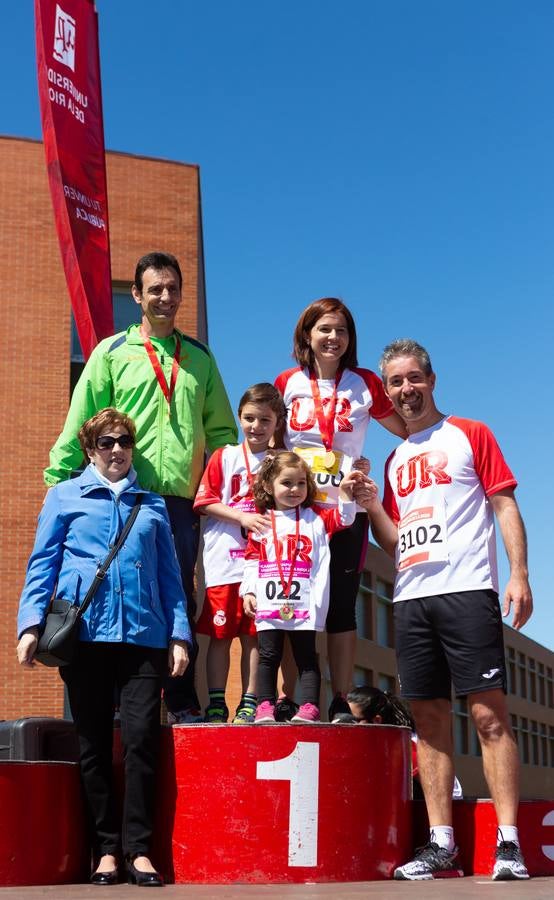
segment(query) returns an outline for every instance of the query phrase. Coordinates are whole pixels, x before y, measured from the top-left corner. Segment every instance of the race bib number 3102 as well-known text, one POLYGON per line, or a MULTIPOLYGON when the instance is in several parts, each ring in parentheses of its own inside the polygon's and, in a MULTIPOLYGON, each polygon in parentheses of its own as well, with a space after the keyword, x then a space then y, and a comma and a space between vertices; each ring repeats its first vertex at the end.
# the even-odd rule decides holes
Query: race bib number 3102
POLYGON ((446 533, 446 520, 444 508, 440 506, 423 507, 411 510, 398 524, 398 549, 397 570, 401 571, 411 566, 433 562, 443 562, 448 560, 446 533))

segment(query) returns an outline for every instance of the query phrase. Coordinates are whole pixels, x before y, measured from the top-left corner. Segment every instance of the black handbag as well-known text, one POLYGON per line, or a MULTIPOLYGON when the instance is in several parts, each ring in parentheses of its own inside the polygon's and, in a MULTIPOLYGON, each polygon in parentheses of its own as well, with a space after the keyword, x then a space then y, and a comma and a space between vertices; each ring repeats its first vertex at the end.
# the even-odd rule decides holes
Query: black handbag
POLYGON ((66 665, 72 661, 78 638, 81 618, 88 607, 105 576, 109 566, 125 540, 138 514, 143 494, 137 494, 135 504, 118 538, 104 561, 98 568, 93 581, 81 605, 77 606, 65 599, 55 598, 51 602, 35 653, 33 658, 45 666, 58 667, 66 665))

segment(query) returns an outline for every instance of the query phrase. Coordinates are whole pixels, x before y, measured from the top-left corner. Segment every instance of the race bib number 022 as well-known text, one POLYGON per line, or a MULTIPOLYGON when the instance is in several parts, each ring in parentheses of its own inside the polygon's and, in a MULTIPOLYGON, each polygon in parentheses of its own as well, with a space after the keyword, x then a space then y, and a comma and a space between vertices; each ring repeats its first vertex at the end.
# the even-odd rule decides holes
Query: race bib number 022
POLYGON ((304 620, 309 618, 310 600, 310 563, 295 561, 294 572, 291 579, 291 565, 289 561, 282 561, 282 573, 286 583, 289 583, 289 591, 287 596, 276 562, 260 561, 258 568, 259 588, 257 594, 257 600, 258 608, 256 618, 259 621, 266 619, 279 618, 285 621, 295 618, 304 620))
POLYGON ((448 558, 446 536, 446 519, 443 507, 421 507, 410 511, 398 524, 398 551, 397 570, 401 571, 411 566, 432 562, 445 562, 448 558))

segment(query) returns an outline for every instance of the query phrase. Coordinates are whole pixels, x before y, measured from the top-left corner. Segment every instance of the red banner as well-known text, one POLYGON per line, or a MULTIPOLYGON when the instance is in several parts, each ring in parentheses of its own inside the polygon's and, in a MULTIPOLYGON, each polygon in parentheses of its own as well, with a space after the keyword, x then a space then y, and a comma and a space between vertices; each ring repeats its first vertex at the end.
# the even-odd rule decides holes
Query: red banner
POLYGON ((113 333, 113 318, 107 197, 99 59, 97 14, 92 0, 35 0, 38 79, 44 143, 50 188, 64 269, 82 350, 86 359, 99 340, 113 333))

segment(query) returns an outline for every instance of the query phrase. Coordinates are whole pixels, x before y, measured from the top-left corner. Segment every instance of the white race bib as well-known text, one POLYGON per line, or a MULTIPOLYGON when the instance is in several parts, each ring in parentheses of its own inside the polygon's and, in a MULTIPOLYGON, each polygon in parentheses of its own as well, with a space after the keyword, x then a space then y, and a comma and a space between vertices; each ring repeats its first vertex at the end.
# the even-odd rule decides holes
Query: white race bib
MULTIPOLYGON (((277 562, 260 561, 258 565, 257 620, 276 619, 287 621, 294 619, 308 620, 309 616, 310 600, 310 563, 302 561, 295 562, 289 593, 287 598, 281 579, 277 562)), ((288 585, 291 571, 290 561, 283 561, 281 565, 283 578, 288 585)))
POLYGON ((448 560, 446 522, 445 510, 441 504, 437 506, 421 507, 410 511, 398 524, 398 547, 397 570, 400 571, 411 566, 432 562, 444 562, 448 560))

